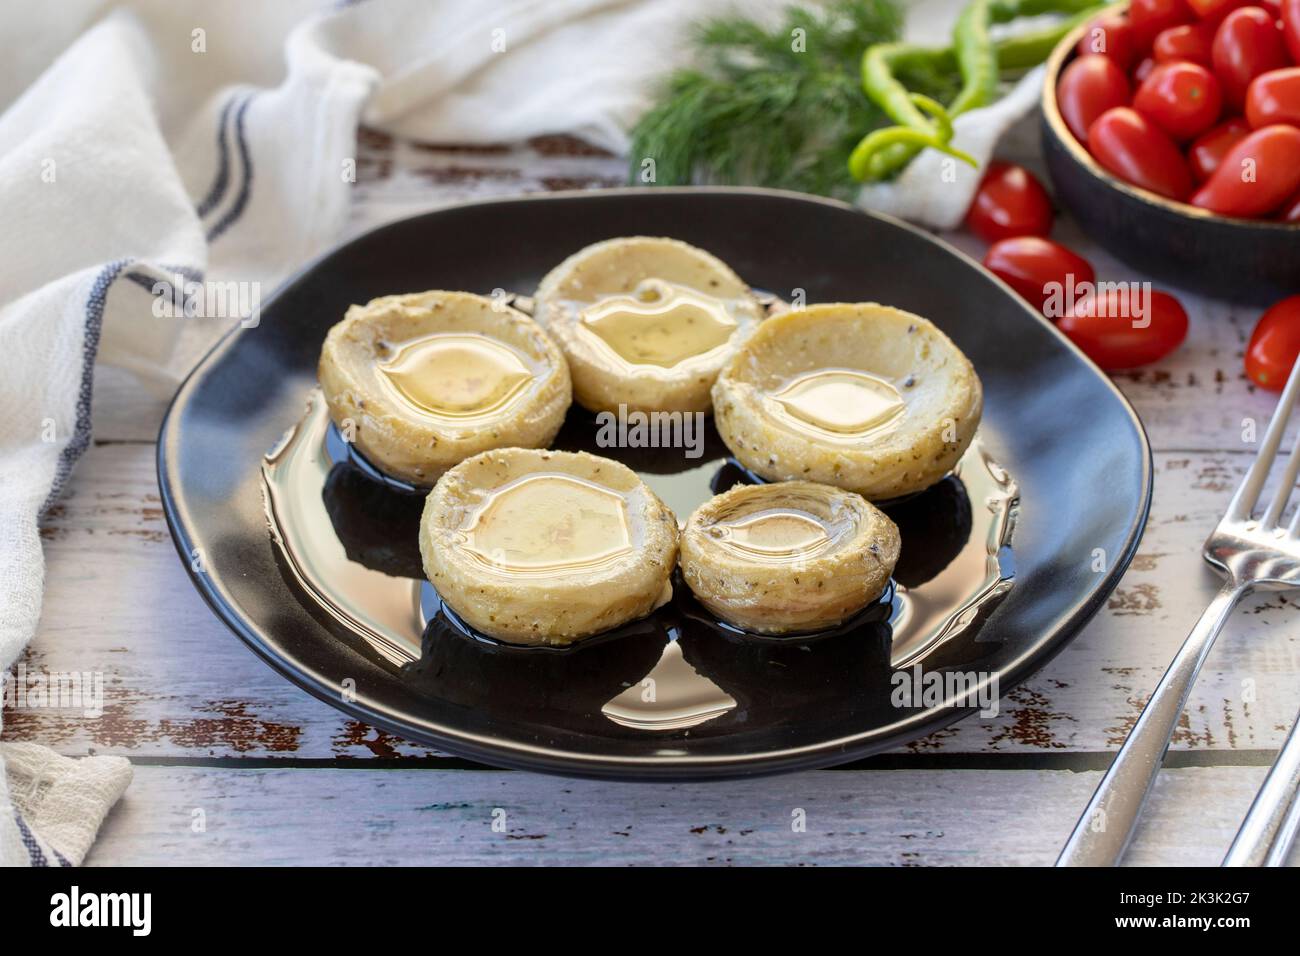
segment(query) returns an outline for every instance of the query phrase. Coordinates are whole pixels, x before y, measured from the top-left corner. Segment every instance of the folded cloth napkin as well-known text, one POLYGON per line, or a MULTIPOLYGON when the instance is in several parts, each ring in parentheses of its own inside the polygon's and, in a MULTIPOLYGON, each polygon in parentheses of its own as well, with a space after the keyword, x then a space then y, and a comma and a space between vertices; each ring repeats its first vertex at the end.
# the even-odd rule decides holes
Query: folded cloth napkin
MULTIPOLYGON (((7 671, 34 635, 40 612, 43 562, 37 526, 89 443, 96 363, 129 369, 149 388, 168 393, 210 342, 246 317, 231 307, 218 317, 172 318, 157 305, 190 303, 197 283, 267 287, 337 239, 346 221, 359 124, 429 141, 487 143, 568 131, 614 151, 626 149, 628 128, 648 102, 654 80, 684 56, 683 29, 695 19, 734 8, 734 0, 376 0, 370 2, 143 0, 114 5, 95 0, 65 0, 60 4, 0 6, 0 224, 0 521, 0 672, 7 671)), ((0 744, 0 864, 80 863, 102 818, 130 781, 130 765, 120 757, 67 760, 32 744, 0 744)), ((924 0, 928 24, 937 9, 950 21, 961 0, 924 0)), ((745 11, 766 17, 789 0, 754 0, 745 11)), ((946 213, 926 216, 941 226, 962 201, 954 197, 946 213)), ((889 208, 908 216, 914 207, 899 202, 889 208)))

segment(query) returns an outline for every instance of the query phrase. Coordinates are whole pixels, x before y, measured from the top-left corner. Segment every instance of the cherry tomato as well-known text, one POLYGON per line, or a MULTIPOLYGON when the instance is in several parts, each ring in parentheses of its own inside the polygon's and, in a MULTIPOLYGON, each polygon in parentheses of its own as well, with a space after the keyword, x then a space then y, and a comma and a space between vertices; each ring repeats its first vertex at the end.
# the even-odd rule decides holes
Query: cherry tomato
POLYGON ((1092 283, 1095 279, 1094 269, 1087 261, 1067 248, 1050 240, 1035 236, 1021 236, 1002 240, 991 245, 983 260, 984 266, 1002 279, 1033 305, 1041 311, 1047 301, 1053 294, 1053 284, 1057 284, 1056 294, 1061 295, 1083 283, 1092 283))
POLYGON ((1250 83, 1257 75, 1290 65, 1281 31, 1272 15, 1259 7, 1249 6, 1232 11, 1224 20, 1216 32, 1212 48, 1213 68, 1221 84, 1224 97, 1229 104, 1240 110, 1250 83))
POLYGON ((1053 212, 1049 196, 1039 181, 1024 167, 1003 162, 993 162, 989 166, 975 195, 966 220, 968 227, 987 242, 993 243, 1003 239, 1021 235, 1046 236, 1050 231, 1053 219, 1053 212))
POLYGON ((1194 15, 1185 0, 1132 0, 1129 6, 1128 17, 1139 46, 1144 49, 1149 46, 1158 34, 1172 27, 1192 22, 1194 15))
POLYGON ((1126 69, 1135 61, 1139 53, 1138 44, 1131 25, 1127 17, 1121 14, 1104 14, 1093 21, 1077 45, 1078 55, 1083 56, 1091 54, 1101 54, 1113 59, 1121 68, 1126 69))
POLYGON ((1252 127, 1258 128, 1278 123, 1284 123, 1300 127, 1300 66, 1271 71, 1260 75, 1253 80, 1248 89, 1245 106, 1246 116, 1252 127))
POLYGON ((1222 108, 1222 97, 1218 82, 1206 68, 1194 63, 1181 61, 1157 65, 1135 94, 1132 106, 1178 140, 1190 139, 1209 129, 1219 118, 1222 108))
POLYGON ((1157 65, 1157 61, 1152 56, 1148 56, 1143 58, 1133 70, 1132 75, 1133 81, 1138 84, 1143 83, 1157 65))
POLYGON ((1285 43, 1292 59, 1295 63, 1300 64, 1300 0, 1282 0, 1281 13, 1285 43))
POLYGON ((1153 44, 1153 55, 1156 62, 1188 61, 1207 67, 1212 66, 1212 50, 1214 29, 1202 23, 1195 23, 1170 27, 1157 35, 1153 44))
POLYGON ((1238 217, 1257 217, 1277 210, 1300 186, 1300 128, 1279 124, 1256 130, 1244 138, 1227 152, 1218 168, 1210 178, 1190 199, 1192 204, 1222 215, 1238 217))
POLYGON ((1291 223, 1300 223, 1300 191, 1299 191, 1284 203, 1278 217, 1279 221, 1291 223))
POLYGON ((1185 339, 1188 328, 1188 315, 1176 298, 1163 292, 1153 291, 1148 296, 1137 286, 1117 287, 1113 285, 1076 304, 1057 324, 1059 328, 1095 362, 1105 370, 1123 370, 1152 363, 1171 353, 1185 339))
POLYGON ((1123 70, 1109 57, 1090 55, 1078 57, 1067 66, 1061 75, 1057 91, 1058 103, 1062 116, 1070 130, 1081 143, 1086 143, 1088 128, 1097 117, 1110 108, 1128 105, 1130 97, 1130 86, 1123 70))
POLYGON ((1248 377, 1259 386, 1270 390, 1281 391, 1300 352, 1300 294, 1278 301, 1260 317, 1252 333, 1245 354, 1245 370, 1248 377))
POLYGON ((1196 17, 1212 26, 1217 26, 1232 11, 1248 4, 1252 0, 1187 0, 1189 6, 1196 17))
POLYGON ((1140 113, 1128 107, 1118 107, 1107 111, 1095 120, 1088 132, 1088 149, 1101 165, 1120 178, 1132 184, 1175 200, 1185 199, 1192 191, 1193 181, 1190 169, 1178 147, 1166 133, 1140 113))
POLYGON ((1242 117, 1232 117, 1198 137, 1189 147, 1187 155, 1193 174, 1199 184, 1208 180, 1221 163, 1226 153, 1252 131, 1249 125, 1242 117))

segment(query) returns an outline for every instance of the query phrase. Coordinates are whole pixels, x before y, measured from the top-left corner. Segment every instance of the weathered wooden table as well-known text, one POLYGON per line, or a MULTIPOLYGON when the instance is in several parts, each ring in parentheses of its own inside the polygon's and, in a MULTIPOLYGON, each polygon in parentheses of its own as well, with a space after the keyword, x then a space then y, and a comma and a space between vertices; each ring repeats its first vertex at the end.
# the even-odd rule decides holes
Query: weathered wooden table
MULTIPOLYGON (((1241 351, 1258 312, 1187 297, 1193 327, 1184 348, 1162 364, 1118 380, 1146 423, 1155 452, 1155 499, 1140 552, 1104 611, 1044 670, 1006 696, 997 719, 973 718, 892 753, 839 769, 719 784, 643 785, 578 781, 479 767, 375 731, 307 695, 265 666, 214 618, 192 587, 168 537, 155 482, 154 438, 165 405, 106 375, 97 395, 96 441, 46 525, 47 588, 39 635, 22 662, 28 670, 103 671, 106 700, 102 718, 47 709, 6 713, 4 738, 45 742, 68 754, 115 753, 132 758, 136 778, 87 860, 91 864, 310 863, 534 863, 1049 864, 1179 643, 1219 584, 1198 549, 1253 455, 1248 421, 1264 426, 1276 399, 1251 387, 1241 372, 1241 351), (806 810, 806 832, 791 829, 794 808, 806 810), (491 827, 496 808, 506 810, 506 832, 491 827)), ((1300 608, 1291 597, 1274 595, 1246 602, 1221 638, 1195 691, 1129 860, 1134 863, 1218 863, 1300 704, 1300 608)), ((502 148, 427 148, 367 133, 363 138, 351 233, 457 199, 527 191, 622 185, 625 163, 562 137, 502 148)), ((1055 235, 1089 255, 1103 279, 1139 278, 1060 222, 1055 235)), ((979 255, 979 244, 959 235, 954 242, 979 255)))

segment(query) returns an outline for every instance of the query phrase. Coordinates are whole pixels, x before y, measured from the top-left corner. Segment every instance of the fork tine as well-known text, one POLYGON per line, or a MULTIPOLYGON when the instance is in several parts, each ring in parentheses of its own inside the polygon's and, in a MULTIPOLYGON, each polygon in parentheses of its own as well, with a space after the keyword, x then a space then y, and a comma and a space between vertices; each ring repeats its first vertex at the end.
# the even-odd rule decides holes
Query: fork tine
POLYGON ((1300 429, 1297 429, 1290 456, 1281 481, 1266 513, 1261 522, 1261 527, 1271 528, 1280 524, 1280 520, 1285 509, 1300 473, 1300 429))
POLYGON ((1300 391, 1300 360, 1293 366, 1259 451, 1246 476, 1234 495, 1227 509, 1226 517, 1232 520, 1246 520, 1254 508, 1268 473, 1272 466, 1297 395, 1300 391))

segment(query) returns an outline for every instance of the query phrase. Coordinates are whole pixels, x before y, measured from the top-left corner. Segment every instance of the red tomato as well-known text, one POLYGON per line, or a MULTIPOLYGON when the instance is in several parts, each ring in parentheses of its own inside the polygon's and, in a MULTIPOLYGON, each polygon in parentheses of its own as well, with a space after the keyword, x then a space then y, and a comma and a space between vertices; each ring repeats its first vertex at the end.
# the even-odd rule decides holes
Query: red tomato
POLYGON ((1152 363, 1168 355, 1185 339, 1188 328, 1188 315, 1176 298, 1163 292, 1151 291, 1149 297, 1143 294, 1140 287, 1112 284, 1078 304, 1057 322, 1059 328, 1095 362, 1105 370, 1128 369, 1152 363))
POLYGON ((992 162, 989 166, 975 195, 966 220, 968 227, 987 242, 993 243, 1003 239, 1021 235, 1046 236, 1050 231, 1053 219, 1053 212, 1049 196, 1039 181, 1024 167, 1003 162, 992 162))
POLYGON ((1278 123, 1284 123, 1300 127, 1300 66, 1271 71, 1260 75, 1253 80, 1248 89, 1245 106, 1246 116, 1252 127, 1258 128, 1278 123))
POLYGON ((1152 42, 1159 33, 1175 26, 1192 22, 1194 17, 1185 0, 1132 0, 1129 6, 1128 15, 1135 37, 1140 47, 1144 49, 1152 42))
POLYGON ((1157 35, 1153 44, 1153 56, 1157 62, 1187 61, 1210 67, 1212 63, 1213 28, 1201 23, 1178 25, 1167 29, 1157 35))
POLYGON ((1222 215, 1238 217, 1257 217, 1277 210, 1300 186, 1300 129, 1280 124, 1255 130, 1228 151, 1217 170, 1190 200, 1192 204, 1222 215))
POLYGON ((1110 108, 1127 105, 1130 97, 1130 87, 1123 70, 1109 57, 1090 55, 1078 57, 1067 66, 1059 79, 1057 93, 1058 103, 1062 116, 1070 130, 1081 143, 1086 143, 1088 128, 1097 117, 1110 108))
POLYGON ((1282 205, 1281 211, 1278 217, 1280 221, 1291 223, 1300 223, 1300 191, 1299 191, 1282 205))
POLYGON ((1093 21, 1077 45, 1078 55, 1099 54, 1107 56, 1114 60, 1121 68, 1126 69, 1135 61, 1139 53, 1138 44, 1129 20, 1122 14, 1104 14, 1093 21))
POLYGON ((1148 56, 1143 58, 1132 71, 1132 78, 1135 83, 1139 84, 1145 81, 1158 63, 1153 57, 1148 56))
POLYGON ((1135 94, 1132 106, 1178 140, 1190 139, 1209 129, 1219 118, 1222 108, 1222 97, 1217 79, 1204 67, 1190 62, 1171 62, 1157 65, 1135 94))
POLYGON ((1290 65, 1281 31, 1275 19, 1260 7, 1249 6, 1232 11, 1218 28, 1213 42, 1212 57, 1214 70, 1220 81, 1225 100, 1238 109, 1242 106, 1250 82, 1258 75, 1290 65))
POLYGON ((1088 262, 1067 248, 1050 240, 1034 236, 1023 236, 1001 240, 989 247, 983 261, 984 266, 1000 277, 1040 311, 1053 292, 1052 284, 1059 284, 1056 293, 1063 296, 1069 288, 1077 288, 1082 282, 1092 283, 1095 278, 1094 270, 1088 262))
POLYGON ((1300 65, 1300 0, 1282 0, 1281 15, 1284 32, 1284 39, 1292 60, 1300 65))
POLYGON ((1281 391, 1300 352, 1300 294, 1278 301, 1260 317, 1253 331, 1245 353, 1245 372, 1251 380, 1265 389, 1281 391))
POLYGON ((1188 159, 1193 173, 1198 183, 1206 182, 1218 167, 1229 150, 1248 135, 1251 131, 1249 124, 1242 117, 1233 117, 1199 136, 1188 149, 1188 159))
POLYGON ((1120 178, 1132 184, 1175 200, 1185 199, 1192 192, 1193 182, 1190 168, 1175 142, 1156 125, 1141 114, 1128 107, 1117 107, 1104 113, 1089 127, 1088 148, 1100 164, 1120 178))
POLYGON ((1248 4, 1252 0, 1188 0, 1188 4, 1195 16, 1213 26, 1217 26, 1232 11, 1248 4))

